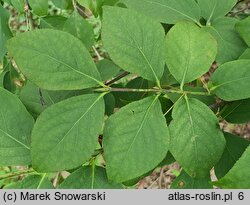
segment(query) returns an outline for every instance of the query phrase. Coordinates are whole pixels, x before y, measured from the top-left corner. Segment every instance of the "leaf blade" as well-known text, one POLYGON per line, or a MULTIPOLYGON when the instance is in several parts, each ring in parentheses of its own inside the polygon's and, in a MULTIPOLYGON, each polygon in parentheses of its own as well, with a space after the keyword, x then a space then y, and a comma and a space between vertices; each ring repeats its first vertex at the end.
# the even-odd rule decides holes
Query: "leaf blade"
POLYGON ((217 52, 217 44, 215 40, 209 33, 205 32, 193 23, 189 22, 178 22, 168 33, 166 39, 166 44, 167 50, 166 55, 166 59, 168 67, 171 73, 180 84, 183 88, 184 83, 190 82, 196 79, 205 73, 209 70, 212 64, 215 59, 217 52))
POLYGON ((53 105, 47 109, 41 114, 36 123, 32 133, 32 160, 33 168, 40 171, 45 172, 61 171, 75 168, 81 165, 90 158, 94 151, 97 144, 98 135, 100 134, 101 129, 104 118, 104 108, 103 95, 90 94, 74 97, 73 97, 53 105), (45 137, 43 133, 48 133, 45 137), (92 127, 89 127, 90 123, 92 127), (85 149, 81 148, 85 147, 85 149))
POLYGON ((123 1, 129 9, 130 8, 137 10, 137 11, 154 18, 158 20, 163 23, 174 24, 179 21, 182 20, 190 20, 194 22, 199 23, 200 15, 200 9, 198 5, 195 1, 191 0, 182 1, 182 0, 145 0, 140 1, 136 0, 123 0, 123 1))
POLYGON ((110 180, 118 182, 124 182, 138 177, 150 171, 162 161, 166 155, 168 150, 168 138, 169 136, 168 131, 163 114, 162 113, 160 103, 156 97, 149 97, 142 100, 134 102, 120 109, 120 111, 109 118, 105 125, 104 134, 104 157, 107 164, 107 173, 110 180), (157 148, 157 152, 153 151, 157 148), (147 163, 143 162, 147 161, 147 163))
POLYGON ((44 29, 40 30, 36 30, 21 34, 9 40, 7 44, 7 47, 9 51, 14 58, 17 64, 26 76, 29 79, 40 87, 49 90, 72 90, 93 87, 97 85, 103 85, 100 75, 92 60, 90 55, 87 50, 80 41, 68 33, 56 30, 44 29), (72 49, 70 50, 63 45, 69 45, 72 49))
POLYGON ((164 46, 164 30, 160 24, 136 12, 127 9, 104 6, 104 15, 102 36, 105 47, 110 55, 112 60, 119 66, 123 69, 130 72, 138 74, 145 78, 159 83, 159 80, 163 74, 165 61, 164 58, 165 49, 164 46))
POLYGON ((226 63, 221 66, 216 70, 211 79, 213 86, 210 90, 217 95, 217 96, 226 101, 231 101, 245 99, 250 98, 250 94, 249 87, 248 83, 250 79, 250 60, 246 60, 242 59, 244 60, 238 60, 226 63))
POLYGON ((1 88, 0 89, 0 103, 1 101, 0 111, 0 166, 23 165, 28 165, 31 163, 30 150, 30 137, 32 128, 34 124, 34 120, 31 116, 27 111, 24 106, 16 96, 1 88), (14 118, 12 118, 17 115, 19 116, 14 118))
POLYGON ((217 18, 225 16, 234 6, 237 2, 237 0, 198 0, 198 3, 201 9, 202 13, 202 15, 209 23, 217 18))
POLYGON ((199 101, 200 100, 185 97, 178 101, 173 110, 172 114, 173 120, 170 124, 170 151, 173 155, 176 160, 180 163, 183 168, 191 177, 195 178, 199 178, 206 177, 211 168, 218 162, 224 150, 225 144, 225 140, 222 132, 218 128, 218 120, 212 111, 205 105, 199 101))

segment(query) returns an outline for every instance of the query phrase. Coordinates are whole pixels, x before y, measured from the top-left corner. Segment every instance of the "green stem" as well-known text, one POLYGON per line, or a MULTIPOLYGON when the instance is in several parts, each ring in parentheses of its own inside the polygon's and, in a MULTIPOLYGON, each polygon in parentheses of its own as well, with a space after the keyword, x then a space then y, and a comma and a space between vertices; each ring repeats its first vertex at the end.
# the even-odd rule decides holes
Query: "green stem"
POLYGON ((16 177, 27 174, 35 173, 36 172, 32 169, 28 169, 30 170, 21 170, 17 172, 5 174, 0 176, 0 180, 11 178, 16 177))
POLYGON ((95 177, 95 157, 92 162, 92 166, 91 164, 92 168, 91 179, 91 189, 94 189, 95 177))
POLYGON ((198 92, 186 91, 171 89, 162 89, 156 88, 146 89, 142 89, 124 88, 117 88, 107 87, 105 88, 98 88, 94 89, 94 92, 139 92, 150 93, 148 92, 157 93, 165 94, 170 93, 184 94, 201 95, 209 96, 212 95, 206 92, 198 92))

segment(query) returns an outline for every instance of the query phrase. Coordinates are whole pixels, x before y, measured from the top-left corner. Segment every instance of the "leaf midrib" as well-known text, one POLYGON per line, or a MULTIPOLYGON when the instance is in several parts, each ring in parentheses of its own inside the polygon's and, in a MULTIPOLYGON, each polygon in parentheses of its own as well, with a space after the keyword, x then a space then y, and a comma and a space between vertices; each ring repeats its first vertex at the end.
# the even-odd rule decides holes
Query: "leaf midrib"
POLYGON ((189 69, 191 56, 191 39, 190 30, 188 29, 187 33, 189 41, 188 42, 188 56, 187 61, 185 67, 185 68, 182 79, 180 87, 181 87, 182 90, 185 83, 185 80, 189 69))

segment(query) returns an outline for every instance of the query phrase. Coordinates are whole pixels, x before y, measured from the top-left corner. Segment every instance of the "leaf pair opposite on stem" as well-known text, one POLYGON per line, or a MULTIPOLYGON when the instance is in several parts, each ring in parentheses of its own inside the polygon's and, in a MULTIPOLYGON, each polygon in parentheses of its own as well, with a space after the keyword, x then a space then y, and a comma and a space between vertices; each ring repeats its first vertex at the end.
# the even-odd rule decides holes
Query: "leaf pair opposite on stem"
MULTIPOLYGON (((40 96, 46 106, 38 108, 25 99, 24 94, 20 93, 20 98, 29 109, 31 104, 38 116, 33 129, 33 121, 24 131, 26 136, 19 136, 14 128, 10 128, 8 116, 21 115, 20 121, 28 118, 33 120, 19 100, 13 95, 2 89, 0 93, 3 97, 0 100, 6 102, 12 101, 19 106, 18 110, 12 109, 12 104, 7 103, 0 109, 3 116, 0 121, 4 126, 0 136, 5 140, 0 145, 0 157, 4 159, 6 146, 11 146, 11 160, 3 161, 2 166, 15 165, 31 165, 38 172, 60 172, 65 170, 73 172, 59 187, 66 188, 122 188, 121 183, 134 182, 160 164, 169 151, 184 170, 173 185, 175 187, 185 182, 184 188, 211 188, 209 173, 214 166, 220 178, 215 184, 221 187, 249 187, 248 181, 243 183, 234 180, 232 176, 237 176, 238 181, 247 175, 248 154, 244 147, 236 154, 233 163, 220 173, 219 166, 224 168, 223 159, 229 154, 224 152, 231 141, 226 141, 219 127, 217 116, 196 96, 218 97, 225 101, 236 101, 250 98, 248 83, 250 61, 246 52, 242 60, 236 60, 247 46, 233 28, 235 26, 247 44, 249 35, 243 25, 248 24, 248 20, 238 23, 235 19, 223 17, 233 6, 236 2, 231 0, 222 6, 222 1, 179 1, 145 0, 142 8, 137 1, 123 0, 128 8, 110 7, 103 7, 102 39, 104 46, 112 61, 105 64, 115 63, 119 67, 112 70, 112 74, 101 71, 101 61, 95 65, 88 50, 93 44, 93 39, 87 38, 88 34, 93 38, 93 32, 88 33, 88 24, 75 12, 56 29, 51 23, 50 29, 37 30, 18 35, 7 42, 8 51, 28 80, 38 86, 40 96), (126 105, 113 114, 105 121, 105 102, 103 97, 109 92, 148 93, 135 101, 126 105), (129 88, 112 87, 113 81, 105 85, 105 81, 116 73, 120 69, 146 79, 148 88, 133 87, 129 88), (220 65, 213 75, 206 90, 197 91, 187 88, 187 84, 198 84, 196 80, 209 71, 210 67, 215 60, 220 65), (96 167, 93 161, 95 150, 98 146, 98 137, 103 134, 102 142, 106 169, 96 167), (173 101, 168 111, 172 111, 172 118, 168 127, 161 106, 159 96, 163 96, 173 101), (167 68, 174 83, 164 88, 161 82, 167 68), (54 100, 58 89, 62 92, 76 92, 54 100), (175 24, 167 33, 161 23, 175 24), (200 22, 202 16, 207 22, 207 26, 202 26, 200 22), (244 167, 243 176, 237 167, 244 167), (173 93, 178 95, 178 100, 173 100, 173 93), (225 54, 225 50, 230 50, 229 55, 225 54), (229 43, 229 39, 233 39, 234 43, 229 43), (28 151, 19 145, 25 145, 28 151), (225 25, 226 31, 222 29, 225 25), (81 180, 77 183, 79 176, 81 180)), ((21 187, 26 187, 25 180, 41 187, 47 181, 48 175, 25 179, 21 187)), ((19 121, 11 122, 12 127, 18 127, 19 121)))

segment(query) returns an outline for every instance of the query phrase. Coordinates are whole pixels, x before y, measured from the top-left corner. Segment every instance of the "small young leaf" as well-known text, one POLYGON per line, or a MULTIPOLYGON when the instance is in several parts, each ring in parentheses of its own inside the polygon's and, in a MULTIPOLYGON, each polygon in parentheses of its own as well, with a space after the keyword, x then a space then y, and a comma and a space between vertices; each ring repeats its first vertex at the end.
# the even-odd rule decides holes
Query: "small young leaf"
POLYGON ((71 14, 71 15, 67 20, 64 25, 64 29, 63 30, 73 35, 82 41, 84 45, 88 48, 91 48, 94 44, 95 41, 94 36, 94 32, 91 24, 88 23, 83 17, 79 15, 77 11, 76 11, 71 14))
POLYGON ((176 80, 183 85, 185 83, 190 82, 196 79, 201 76, 209 70, 211 66, 215 59, 217 52, 217 44, 215 39, 207 32, 202 30, 198 26, 193 23, 189 22, 178 22, 168 33, 166 38, 167 56, 167 63, 169 70, 176 80))
POLYGON ((49 172, 66 170, 75 168, 81 165, 90 158, 94 151, 98 141, 97 140, 102 128, 104 117, 104 106, 103 95, 92 94, 88 94, 67 99, 52 106, 47 109, 41 114, 37 120, 32 133, 32 163, 35 170, 42 172, 49 172))
POLYGON ((59 187, 61 189, 121 189, 123 188, 122 184, 113 183, 109 182, 104 168, 96 166, 95 167, 94 169, 90 166, 86 167, 82 167, 75 171, 67 178, 63 182, 59 187))
POLYGON ((124 2, 128 8, 131 8, 143 13, 144 14, 149 16, 163 23, 172 24, 174 24, 181 20, 190 20, 198 23, 200 19, 200 9, 197 3, 193 0, 184 0, 186 1, 180 0, 122 0, 122 2, 124 2))
POLYGON ((237 0, 198 0, 198 3, 201 9, 202 13, 201 13, 204 18, 209 22, 210 22, 218 18, 218 17, 222 17, 226 15, 234 6, 237 2, 237 0))
POLYGON ((48 12, 48 0, 28 0, 29 4, 31 7, 34 13, 39 16, 46 16, 48 12))
POLYGON ((14 95, 0 87, 0 166, 21 165, 28 165, 31 163, 30 150, 30 138, 32 129, 34 124, 34 120, 31 116, 27 111, 24 106, 20 101, 17 96, 14 95))
POLYGON ((216 62, 219 64, 222 64, 226 62, 238 59, 241 54, 243 53, 246 48, 245 44, 238 34, 235 29, 235 25, 238 21, 237 19, 228 17, 222 17, 224 18, 215 19, 217 20, 213 21, 211 26, 208 26, 201 28, 211 33, 216 40, 217 40, 218 46, 218 54, 216 58, 216 62))
POLYGON ((250 17, 247 18, 241 21, 236 24, 236 29, 242 37, 249 47, 250 47, 250 17))
POLYGON ((212 76, 211 81, 213 85, 211 89, 217 96, 226 101, 231 101, 245 99, 250 98, 249 79, 250 81, 250 60, 236 60, 238 61, 234 61, 226 63, 219 67, 212 76))
POLYGON ((213 184, 222 188, 231 189, 249 189, 250 187, 250 180, 248 180, 250 177, 250 146, 248 146, 248 147, 241 157, 236 163, 233 167, 223 178, 218 181, 213 183, 213 184))
POLYGON ((218 120, 214 113, 205 105, 199 101, 200 100, 184 97, 177 102, 173 110, 172 114, 173 120, 170 124, 170 151, 174 157, 180 164, 183 168, 191 177, 196 178, 201 178, 206 177, 211 168, 218 162, 224 150, 225 146, 225 140, 223 134, 219 128, 218 120))
POLYGON ((50 90, 71 90, 87 88, 102 84, 100 75, 89 53, 80 40, 69 34, 58 30, 43 29, 41 30, 36 30, 21 34, 18 35, 7 42, 7 47, 10 53, 14 58, 17 64, 25 75, 30 80, 42 88, 50 90))
POLYGON ((113 181, 120 182, 124 182, 140 176, 146 173, 154 168, 163 160, 167 153, 168 149, 168 141, 169 135, 167 126, 161 110, 161 106, 159 100, 154 96, 138 101, 134 102, 122 108, 108 119, 105 125, 104 134, 104 155, 106 163, 108 178, 113 181))
POLYGON ((54 188, 52 184, 49 180, 45 175, 31 175, 29 176, 28 176, 21 181, 15 182, 17 183, 12 183, 4 187, 4 189, 54 189, 54 188))
POLYGON ((174 180, 171 186, 171 189, 212 189, 212 185, 208 182, 211 181, 209 173, 209 171, 206 177, 197 179, 190 177, 183 169, 181 173, 175 180, 174 180))
POLYGON ((215 166, 215 173, 217 178, 219 179, 223 177, 234 165, 238 159, 239 159, 250 143, 250 141, 244 139, 238 136, 233 135, 229 133, 224 133, 224 135, 226 139, 226 147, 222 156, 220 160, 215 166))
POLYGON ((224 107, 226 108, 223 108, 221 115, 226 121, 230 123, 241 124, 246 123, 250 121, 250 99, 245 99, 247 100, 236 101, 229 104, 224 107))
POLYGON ((126 9, 115 7, 104 6, 104 15, 102 36, 105 47, 110 55, 112 60, 120 67, 127 71, 138 74, 142 77, 159 83, 159 80, 163 74, 165 61, 164 32, 163 28, 160 23, 158 23, 136 12, 126 9))

